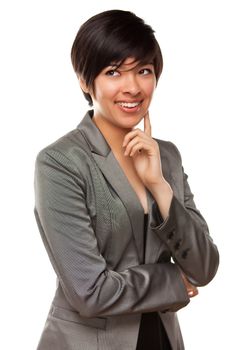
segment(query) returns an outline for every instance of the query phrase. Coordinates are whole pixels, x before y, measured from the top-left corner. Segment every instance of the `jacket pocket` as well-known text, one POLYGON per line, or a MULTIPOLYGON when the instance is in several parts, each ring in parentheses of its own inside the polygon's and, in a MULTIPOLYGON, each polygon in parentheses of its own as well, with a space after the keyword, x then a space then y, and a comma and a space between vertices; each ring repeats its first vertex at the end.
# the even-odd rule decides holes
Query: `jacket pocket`
POLYGON ((94 318, 87 318, 79 315, 77 312, 59 307, 52 304, 49 314, 51 316, 62 320, 76 323, 81 324, 85 326, 102 329, 104 329, 105 331, 106 327, 107 319, 98 317, 94 318))

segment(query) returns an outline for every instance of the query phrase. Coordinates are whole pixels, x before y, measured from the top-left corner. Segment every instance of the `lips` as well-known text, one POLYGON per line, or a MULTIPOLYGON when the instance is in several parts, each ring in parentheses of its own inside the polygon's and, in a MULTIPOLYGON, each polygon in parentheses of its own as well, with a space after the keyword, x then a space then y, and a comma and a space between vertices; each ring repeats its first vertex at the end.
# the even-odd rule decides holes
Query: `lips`
POLYGON ((128 109, 132 108, 132 109, 137 107, 143 102, 141 101, 136 101, 130 102, 124 101, 120 101, 115 103, 121 107, 126 108, 130 108, 128 109))

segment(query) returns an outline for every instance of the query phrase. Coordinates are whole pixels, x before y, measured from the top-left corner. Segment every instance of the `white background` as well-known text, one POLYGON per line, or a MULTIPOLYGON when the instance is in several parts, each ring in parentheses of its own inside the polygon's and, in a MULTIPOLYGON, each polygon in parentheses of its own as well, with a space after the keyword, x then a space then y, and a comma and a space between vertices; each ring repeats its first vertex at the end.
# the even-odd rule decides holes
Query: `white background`
POLYGON ((187 350, 232 349, 231 323, 226 318, 232 314, 232 198, 232 130, 230 124, 232 117, 232 83, 233 79, 232 18, 231 1, 197 0, 167 0, 153 1, 153 9, 150 1, 90 1, 28 0, 14 1, 8 0, 0 4, 0 30, 1 138, 1 263, 1 349, 15 349, 32 350, 36 348, 55 289, 55 276, 41 240, 33 214, 34 202, 33 178, 35 158, 39 150, 77 126, 88 107, 79 89, 78 83, 70 62, 70 49, 80 24, 92 15, 105 10, 115 8, 131 10, 141 17, 154 28, 164 56, 164 69, 158 85, 150 112, 154 137, 173 141, 181 152, 185 169, 189 176, 189 182, 195 195, 195 202, 208 222, 211 234, 220 249, 221 263, 217 276, 208 286, 200 289, 200 294, 184 309, 178 313, 187 350))

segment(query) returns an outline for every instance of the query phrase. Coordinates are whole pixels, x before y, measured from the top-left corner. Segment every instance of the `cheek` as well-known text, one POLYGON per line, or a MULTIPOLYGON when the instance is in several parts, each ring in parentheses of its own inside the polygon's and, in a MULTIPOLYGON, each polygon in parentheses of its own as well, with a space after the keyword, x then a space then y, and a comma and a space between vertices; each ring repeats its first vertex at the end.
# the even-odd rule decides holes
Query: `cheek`
POLYGON ((146 89, 144 89, 145 94, 149 97, 152 97, 155 89, 155 86, 153 85, 149 85, 151 86, 147 86, 146 89))
POLYGON ((152 97, 156 87, 156 84, 155 79, 152 79, 149 81, 144 82, 143 86, 143 90, 145 95, 150 98, 151 97, 152 97))
POLYGON ((117 85, 112 82, 107 82, 103 80, 99 80, 95 85, 95 94, 96 100, 106 100, 111 99, 116 95, 117 91, 117 85))
POLYGON ((117 84, 111 83, 109 83, 105 85, 104 90, 102 96, 106 98, 107 99, 114 99, 114 98, 116 95, 118 91, 118 89, 117 84))

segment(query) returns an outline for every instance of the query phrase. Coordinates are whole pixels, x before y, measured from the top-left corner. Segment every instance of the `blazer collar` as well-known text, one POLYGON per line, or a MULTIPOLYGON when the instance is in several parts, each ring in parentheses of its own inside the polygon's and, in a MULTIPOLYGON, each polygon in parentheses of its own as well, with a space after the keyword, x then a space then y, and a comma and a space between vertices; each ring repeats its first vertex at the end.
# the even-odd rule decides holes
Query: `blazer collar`
MULTIPOLYGON (((93 110, 88 111, 78 126, 79 130, 83 136, 91 151, 94 159, 104 176, 121 199, 128 213, 137 250, 140 263, 143 263, 144 237, 143 239, 144 225, 144 210, 137 195, 120 165, 114 155, 110 147, 99 129, 92 120, 93 114, 93 110)), ((146 189, 149 212, 149 218, 153 200, 151 193, 146 189)))
POLYGON ((102 156, 107 157, 111 149, 100 130, 95 124, 92 120, 92 119, 94 112, 93 110, 89 110, 84 117, 78 126, 78 128, 82 133, 82 134, 85 138, 90 148, 91 152, 93 152, 102 156))

